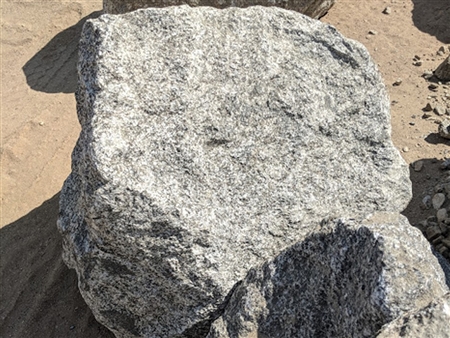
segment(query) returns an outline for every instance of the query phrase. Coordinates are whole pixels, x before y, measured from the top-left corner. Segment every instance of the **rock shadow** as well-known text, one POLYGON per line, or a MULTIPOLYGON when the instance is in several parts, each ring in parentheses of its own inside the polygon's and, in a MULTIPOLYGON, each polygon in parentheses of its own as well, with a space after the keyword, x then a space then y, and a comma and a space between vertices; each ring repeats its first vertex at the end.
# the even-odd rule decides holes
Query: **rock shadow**
POLYGON ((111 332, 96 321, 92 313, 85 303, 78 289, 76 273, 66 267, 61 258, 62 248, 62 240, 56 226, 59 207, 59 193, 40 206, 18 220, 0 229, 0 265, 2 301, 0 303, 0 336, 18 338, 25 337, 46 338, 50 337, 97 338, 115 338, 111 332))
POLYGON ((441 181, 442 177, 446 172, 441 168, 443 161, 433 158, 429 158, 427 159, 421 159, 413 163, 410 167, 410 179, 412 183, 412 198, 407 207, 401 213, 408 218, 410 224, 415 225, 431 216, 436 216, 436 211, 430 206, 427 208, 422 201, 427 195, 432 197, 435 192, 436 185, 441 181), (414 168, 414 164, 422 161, 421 169, 417 172, 414 168))
MULTIPOLYGON (((446 139, 442 137, 441 137, 439 133, 430 133, 425 139, 426 142, 435 145, 440 144, 444 144, 450 146, 450 139, 446 139)), ((449 19, 450 21, 450 18, 449 19)))
POLYGON ((96 11, 85 17, 76 24, 66 29, 58 34, 42 49, 37 53, 24 65, 22 69, 26 77, 27 83, 33 90, 49 93, 74 93, 77 86, 78 44, 80 39, 82 28, 86 20, 96 18, 102 14, 102 11, 96 11))
POLYGON ((412 0, 414 7, 412 11, 412 17, 414 25, 421 31, 436 37, 440 41, 447 44, 450 43, 450 2, 447 0, 412 0))

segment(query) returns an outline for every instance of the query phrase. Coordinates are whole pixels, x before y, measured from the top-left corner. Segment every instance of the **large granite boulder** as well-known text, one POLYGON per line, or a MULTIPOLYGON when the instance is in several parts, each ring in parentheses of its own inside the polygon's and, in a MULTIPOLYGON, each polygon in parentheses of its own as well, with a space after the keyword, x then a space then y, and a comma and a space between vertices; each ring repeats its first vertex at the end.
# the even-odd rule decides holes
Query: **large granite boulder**
POLYGON ((365 220, 330 220, 322 222, 321 226, 300 242, 288 248, 275 258, 252 270, 234 292, 222 316, 214 322, 207 338, 238 338, 261 337, 280 338, 303 337, 374 337, 383 325, 410 310, 422 307, 448 291, 444 274, 438 261, 432 254, 429 244, 418 229, 412 227, 404 216, 393 213, 378 213, 365 220))
POLYGON ((379 72, 363 45, 340 36, 334 28, 295 12, 272 7, 233 8, 221 10, 205 7, 180 6, 161 9, 147 9, 121 15, 106 15, 86 22, 80 43, 79 81, 77 108, 82 130, 72 157, 72 172, 62 189, 59 227, 64 237, 64 260, 78 272, 81 293, 97 318, 119 337, 206 337, 211 322, 217 318, 235 284, 245 277, 250 268, 276 256, 280 251, 304 238, 319 220, 328 216, 357 216, 379 210, 398 212, 404 209, 412 196, 408 168, 391 142, 389 103, 379 72))
POLYGON ((418 310, 408 312, 385 326, 377 337, 378 338, 396 338, 400 337, 409 338, 420 338, 424 337, 443 338, 450 338, 450 293, 448 293, 443 296, 436 299, 426 306, 418 310))
POLYGON ((103 8, 105 13, 116 14, 125 13, 142 8, 155 7, 164 7, 178 5, 189 5, 194 7, 199 6, 209 6, 217 8, 236 7, 247 7, 259 5, 264 6, 274 6, 296 11, 314 18, 319 18, 326 14, 330 8, 334 5, 335 0, 103 0, 103 8))

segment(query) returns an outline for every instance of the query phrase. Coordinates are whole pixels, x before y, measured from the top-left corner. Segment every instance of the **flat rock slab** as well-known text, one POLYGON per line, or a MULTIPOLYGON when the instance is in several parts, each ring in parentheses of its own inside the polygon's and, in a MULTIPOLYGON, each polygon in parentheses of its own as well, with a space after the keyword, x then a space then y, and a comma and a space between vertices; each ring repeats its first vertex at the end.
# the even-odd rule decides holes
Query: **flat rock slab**
POLYGON ((304 238, 311 230, 310 225, 328 216, 355 216, 379 210, 398 212, 404 209, 412 196, 408 168, 391 142, 389 103, 379 72, 362 44, 343 38, 334 28, 295 12, 272 7, 233 8, 221 10, 205 7, 181 7, 140 10, 122 15, 104 15, 85 24, 80 44, 79 81, 77 108, 82 130, 73 154, 72 172, 62 189, 59 227, 64 237, 64 260, 78 272, 81 293, 97 318, 119 337, 143 337, 206 336, 210 324, 219 314, 227 296, 238 281, 244 278, 250 268, 276 256, 280 251, 304 238))
MULTIPOLYGON (((410 310, 422 307, 434 299, 443 296, 447 290, 445 276, 437 259, 433 256, 428 243, 419 230, 412 227, 404 216, 391 213, 378 213, 365 220, 331 220, 322 222, 320 226, 302 241, 287 249, 275 258, 252 270, 234 292, 222 316, 214 322, 208 338, 237 338, 260 337, 282 338, 301 337, 374 337, 383 325, 410 310)), ((426 337, 429 335, 417 335, 413 337, 426 337)))
POLYGON ((259 5, 262 6, 274 6, 296 11, 314 18, 319 18, 326 14, 330 8, 334 5, 335 0, 103 0, 103 6, 105 13, 114 14, 120 14, 136 10, 141 8, 156 7, 163 7, 179 5, 200 6, 209 6, 217 8, 238 7, 242 7, 242 8, 259 5))

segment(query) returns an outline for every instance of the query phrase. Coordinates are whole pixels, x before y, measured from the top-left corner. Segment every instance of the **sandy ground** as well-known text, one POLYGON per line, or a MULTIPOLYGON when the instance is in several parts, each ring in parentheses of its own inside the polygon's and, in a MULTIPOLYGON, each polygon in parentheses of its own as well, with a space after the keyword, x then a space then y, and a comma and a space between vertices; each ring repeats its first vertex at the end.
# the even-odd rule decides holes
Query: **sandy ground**
MULTIPOLYGON (((110 332, 97 323, 78 292, 75 273, 65 267, 61 259, 61 240, 56 228, 59 193, 63 182, 70 170, 70 154, 80 130, 76 116, 74 93, 76 85, 77 42, 84 20, 100 15, 101 1, 74 2, 31 0, 19 2, 10 0, 1 2, 2 19, 1 54, 1 166, 0 275, 1 281, 0 322, 0 337, 28 337, 114 337, 110 332)), ((450 142, 437 137, 437 124, 430 120, 422 119, 422 109, 433 96, 444 96, 443 88, 434 94, 427 89, 428 84, 421 76, 425 69, 435 69, 446 56, 435 55, 439 48, 450 44, 450 20, 448 16, 450 5, 449 0, 368 0, 337 0, 337 5, 321 20, 335 26, 345 35, 361 42, 367 47, 382 72, 392 103, 392 120, 393 140, 408 163, 423 159, 425 165, 421 172, 411 172, 414 198, 404 213, 413 223, 424 219, 430 212, 419 207, 424 190, 434 184, 441 174, 439 166, 443 158, 450 157, 450 142), (415 54, 421 57, 423 65, 419 67, 412 64, 415 54), (393 10, 390 15, 381 13, 387 5, 393 10), (400 86, 391 85, 399 78, 403 79, 400 86)))

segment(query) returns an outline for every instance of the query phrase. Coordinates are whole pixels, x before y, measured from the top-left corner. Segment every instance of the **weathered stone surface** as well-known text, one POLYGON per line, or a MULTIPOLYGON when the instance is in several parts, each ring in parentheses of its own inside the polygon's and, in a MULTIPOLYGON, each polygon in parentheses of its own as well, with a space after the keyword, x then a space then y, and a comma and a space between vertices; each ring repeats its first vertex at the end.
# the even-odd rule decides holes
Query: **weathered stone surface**
POLYGON ((409 312, 398 318, 394 321, 385 326, 377 338, 394 338, 398 337, 413 338, 423 337, 444 338, 450 338, 450 293, 448 293, 443 296, 434 300, 427 306, 419 310, 409 312))
POLYGON ((311 230, 308 225, 330 215, 353 216, 378 210, 399 211, 404 209, 412 195, 408 169, 390 140, 389 102, 378 71, 362 44, 344 38, 333 28, 292 11, 261 7, 223 9, 181 6, 161 9, 148 9, 122 15, 106 15, 86 23, 80 44, 79 83, 77 105, 82 130, 73 155, 73 169, 62 190, 59 226, 64 238, 64 260, 78 272, 81 293, 97 318, 119 337, 172 337, 178 334, 195 337, 205 336, 210 322, 235 284, 245 276, 250 268, 267 260, 301 239, 311 230))
POLYGON ((434 74, 437 78, 443 81, 450 81, 450 56, 448 56, 439 66, 435 71, 434 74))
POLYGON ((322 223, 321 227, 302 241, 287 249, 274 259, 251 271, 234 292, 223 314, 212 326, 208 338, 223 338, 268 337, 279 338, 302 337, 374 337, 383 325, 407 311, 422 307, 448 291, 444 274, 428 243, 418 230, 410 226, 405 217, 392 213, 377 213, 368 220, 360 221, 339 220, 322 223))
POLYGON ((441 137, 448 139, 450 139, 450 120, 446 119, 440 123, 439 128, 439 133, 441 137))
POLYGON ((244 8, 252 6, 275 6, 290 10, 296 11, 314 18, 319 18, 325 15, 334 4, 336 0, 103 0, 103 6, 105 13, 114 14, 124 13, 136 10, 141 8, 156 7, 164 7, 177 5, 202 6, 209 6, 217 8, 238 7, 244 8))

